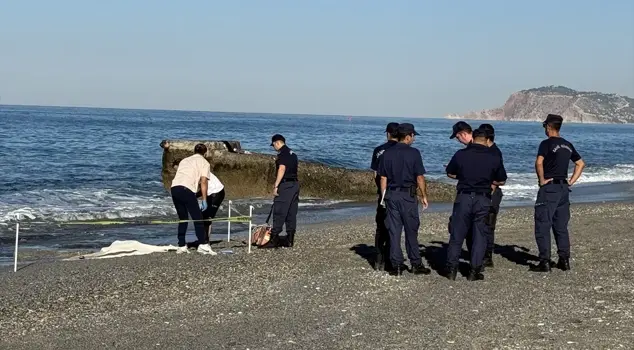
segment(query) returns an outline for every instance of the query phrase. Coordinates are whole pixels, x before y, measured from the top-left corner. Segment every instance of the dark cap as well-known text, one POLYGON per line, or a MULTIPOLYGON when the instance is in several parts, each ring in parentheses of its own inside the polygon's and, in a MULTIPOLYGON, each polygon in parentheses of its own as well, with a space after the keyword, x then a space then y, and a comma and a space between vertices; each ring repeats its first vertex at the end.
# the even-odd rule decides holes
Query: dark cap
POLYGON ((490 124, 482 124, 477 128, 480 129, 481 129, 485 131, 487 139, 488 138, 492 138, 495 136, 495 132, 494 127, 490 124))
POLYGON ((464 131, 472 132, 472 130, 471 126, 467 123, 463 121, 458 121, 460 122, 455 123, 452 128, 452 133, 450 137, 450 139, 451 139, 455 138, 458 133, 464 131))
POLYGON ((285 139, 282 135, 278 134, 276 134, 272 136, 271 146, 273 146, 273 143, 277 141, 281 141, 285 143, 285 139))
POLYGON ((552 114, 548 114, 545 121, 543 123, 544 128, 547 124, 556 124, 560 125, 563 123, 563 119, 560 115, 552 114))
POLYGON ((400 123, 390 122, 392 123, 388 123, 386 127, 385 132, 392 134, 395 134, 397 131, 399 124, 400 123))
POLYGON ((403 135, 408 135, 412 134, 417 135, 421 135, 415 130, 414 125, 413 125, 409 123, 402 123, 398 125, 398 129, 397 130, 398 134, 403 135))
POLYGON ((487 136, 487 131, 484 129, 482 128, 478 128, 472 131, 472 136, 473 138, 477 138, 481 137, 486 138, 487 136))

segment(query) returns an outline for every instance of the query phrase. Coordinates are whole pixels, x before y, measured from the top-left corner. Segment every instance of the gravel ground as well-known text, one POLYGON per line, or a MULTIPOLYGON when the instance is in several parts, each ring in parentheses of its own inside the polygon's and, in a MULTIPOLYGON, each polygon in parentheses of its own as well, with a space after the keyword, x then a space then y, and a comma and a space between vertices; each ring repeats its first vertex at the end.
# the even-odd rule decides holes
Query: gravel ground
MULTIPOLYGON (((468 282, 463 275, 450 282, 435 271, 430 276, 414 276, 408 273, 398 278, 374 270, 365 258, 371 250, 374 229, 372 218, 319 226, 305 226, 298 234, 295 248, 272 251, 256 250, 248 256, 240 242, 222 243, 232 245, 237 254, 210 256, 157 253, 152 255, 100 260, 42 262, 23 267, 16 275, 8 267, 0 271, 0 349, 180 348, 249 349, 399 349, 407 347, 417 349, 625 349, 634 347, 634 273, 632 267, 634 244, 633 204, 605 204, 573 207, 571 237, 573 250, 572 271, 541 274, 527 271, 529 261, 536 258, 531 207, 506 210, 499 216, 495 267, 486 271, 484 281, 468 282)), ((438 267, 444 258, 443 242, 447 241, 447 213, 425 213, 419 238, 425 256, 433 267, 438 267)))

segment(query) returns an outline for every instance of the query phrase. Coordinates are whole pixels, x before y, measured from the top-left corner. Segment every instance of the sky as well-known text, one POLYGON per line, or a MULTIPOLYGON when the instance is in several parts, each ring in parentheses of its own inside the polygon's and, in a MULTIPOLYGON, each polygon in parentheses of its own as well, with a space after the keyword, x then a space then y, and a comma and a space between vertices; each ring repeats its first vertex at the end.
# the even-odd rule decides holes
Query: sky
POLYGON ((180 1, 146 0, 73 1, 67 0, 0 0, 0 104, 18 104, 283 113, 418 117, 437 117, 501 106, 512 92, 547 85, 561 85, 576 89, 622 94, 634 97, 634 0, 573 1, 429 0, 251 0, 184 0, 180 1))

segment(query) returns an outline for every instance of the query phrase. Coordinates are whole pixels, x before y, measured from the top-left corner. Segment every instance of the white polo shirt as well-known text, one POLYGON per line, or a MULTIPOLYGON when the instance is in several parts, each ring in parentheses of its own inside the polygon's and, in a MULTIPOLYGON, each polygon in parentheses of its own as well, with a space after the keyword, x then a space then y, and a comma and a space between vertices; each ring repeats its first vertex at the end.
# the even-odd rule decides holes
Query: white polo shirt
POLYGON ((210 172, 208 174, 208 191, 207 195, 210 196, 223 190, 224 186, 216 176, 210 172))
POLYGON ((178 169, 170 187, 183 186, 189 189, 194 193, 198 192, 198 189, 201 177, 208 177, 210 170, 210 164, 201 154, 195 154, 186 158, 184 158, 178 165, 178 169))

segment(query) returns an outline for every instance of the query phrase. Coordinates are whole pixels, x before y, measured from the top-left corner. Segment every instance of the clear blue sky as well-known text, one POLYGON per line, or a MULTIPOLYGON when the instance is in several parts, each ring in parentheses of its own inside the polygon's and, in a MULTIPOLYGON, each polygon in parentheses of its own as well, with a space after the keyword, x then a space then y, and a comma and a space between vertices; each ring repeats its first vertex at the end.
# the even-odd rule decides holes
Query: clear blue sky
POLYGON ((225 0, 141 1, 0 0, 0 103, 206 110, 435 117, 500 106, 513 91, 546 85, 564 85, 572 88, 624 94, 634 97, 634 0, 544 0, 520 1, 482 0, 478 1, 384 0, 225 0))

